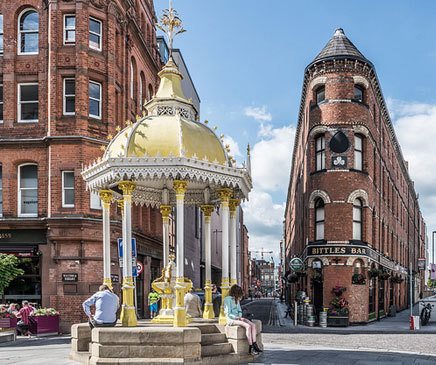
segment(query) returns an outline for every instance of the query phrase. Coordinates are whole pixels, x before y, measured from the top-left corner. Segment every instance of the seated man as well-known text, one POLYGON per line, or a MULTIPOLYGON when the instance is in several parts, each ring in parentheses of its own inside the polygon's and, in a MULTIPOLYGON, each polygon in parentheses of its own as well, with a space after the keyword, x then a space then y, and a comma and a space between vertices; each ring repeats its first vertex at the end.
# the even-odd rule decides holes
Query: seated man
POLYGON ((195 293, 193 288, 191 286, 191 288, 188 293, 185 294, 184 300, 184 304, 186 309, 186 313, 192 317, 193 318, 198 318, 202 317, 201 301, 199 296, 195 293))
POLYGON ((86 315, 88 316, 91 329, 95 327, 111 327, 115 326, 117 320, 116 313, 119 307, 119 300, 118 296, 114 294, 108 286, 103 284, 99 287, 99 291, 92 296, 83 303, 83 308, 86 315), (93 304, 95 307, 95 313, 93 316, 90 309, 93 304))
POLYGON ((26 299, 22 303, 22 307, 16 314, 16 316, 19 320, 17 324, 17 330, 20 334, 24 336, 26 334, 30 336, 29 327, 29 317, 34 310, 34 309, 29 303, 26 299))

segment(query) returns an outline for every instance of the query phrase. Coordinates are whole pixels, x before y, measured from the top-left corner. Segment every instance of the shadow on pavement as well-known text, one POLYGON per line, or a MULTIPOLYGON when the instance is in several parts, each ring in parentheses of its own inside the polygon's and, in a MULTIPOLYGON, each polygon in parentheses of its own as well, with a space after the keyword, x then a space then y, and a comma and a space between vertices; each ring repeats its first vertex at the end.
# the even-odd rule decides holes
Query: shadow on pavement
POLYGON ((0 343, 0 351, 3 351, 4 348, 21 347, 35 347, 51 345, 59 345, 68 344, 72 341, 70 336, 57 336, 55 337, 33 337, 29 338, 25 337, 18 337, 16 341, 12 342, 0 343))
POLYGON ((265 350, 264 354, 249 364, 264 364, 315 365, 319 364, 326 365, 369 365, 376 364, 405 365, 418 364, 425 365, 436 364, 436 357, 430 356, 409 354, 405 353, 360 351, 351 351, 323 350, 319 349, 307 350, 300 349, 292 350, 276 349, 278 350, 265 350))

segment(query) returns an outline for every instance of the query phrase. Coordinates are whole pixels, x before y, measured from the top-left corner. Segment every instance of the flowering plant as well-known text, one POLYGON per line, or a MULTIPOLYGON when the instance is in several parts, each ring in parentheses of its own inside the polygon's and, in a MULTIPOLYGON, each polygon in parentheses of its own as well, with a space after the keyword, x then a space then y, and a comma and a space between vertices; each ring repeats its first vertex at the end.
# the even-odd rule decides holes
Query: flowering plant
POLYGON ((332 290, 333 293, 338 297, 342 295, 346 290, 346 288, 342 286, 336 285, 332 290))
POLYGON ((15 315, 13 313, 9 313, 6 308, 7 307, 0 307, 0 319, 7 318, 15 318, 15 315))
POLYGON ((53 308, 41 308, 33 311, 31 315, 34 316, 52 316, 59 315, 59 312, 57 311, 53 308))

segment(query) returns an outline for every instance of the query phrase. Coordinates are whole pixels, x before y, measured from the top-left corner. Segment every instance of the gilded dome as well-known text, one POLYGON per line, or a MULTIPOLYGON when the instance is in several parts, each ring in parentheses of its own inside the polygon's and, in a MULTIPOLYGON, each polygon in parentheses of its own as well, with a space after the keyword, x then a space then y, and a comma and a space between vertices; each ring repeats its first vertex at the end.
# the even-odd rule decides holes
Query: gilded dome
POLYGON ((171 58, 159 75, 161 79, 159 88, 155 97, 145 105, 148 115, 129 125, 115 136, 108 146, 103 158, 155 157, 181 157, 194 158, 224 165, 228 165, 228 159, 226 151, 218 137, 208 126, 197 121, 197 112, 191 101, 186 99, 182 89, 181 82, 182 76, 171 58))

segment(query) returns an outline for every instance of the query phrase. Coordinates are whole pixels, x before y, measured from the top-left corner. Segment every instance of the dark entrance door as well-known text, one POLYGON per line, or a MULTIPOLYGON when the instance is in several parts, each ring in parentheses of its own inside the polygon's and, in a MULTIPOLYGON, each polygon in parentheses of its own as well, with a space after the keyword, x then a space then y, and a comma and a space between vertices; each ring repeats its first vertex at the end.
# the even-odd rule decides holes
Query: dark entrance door
POLYGON ((379 317, 381 318, 385 316, 385 281, 383 280, 379 280, 378 306, 379 312, 379 317))

